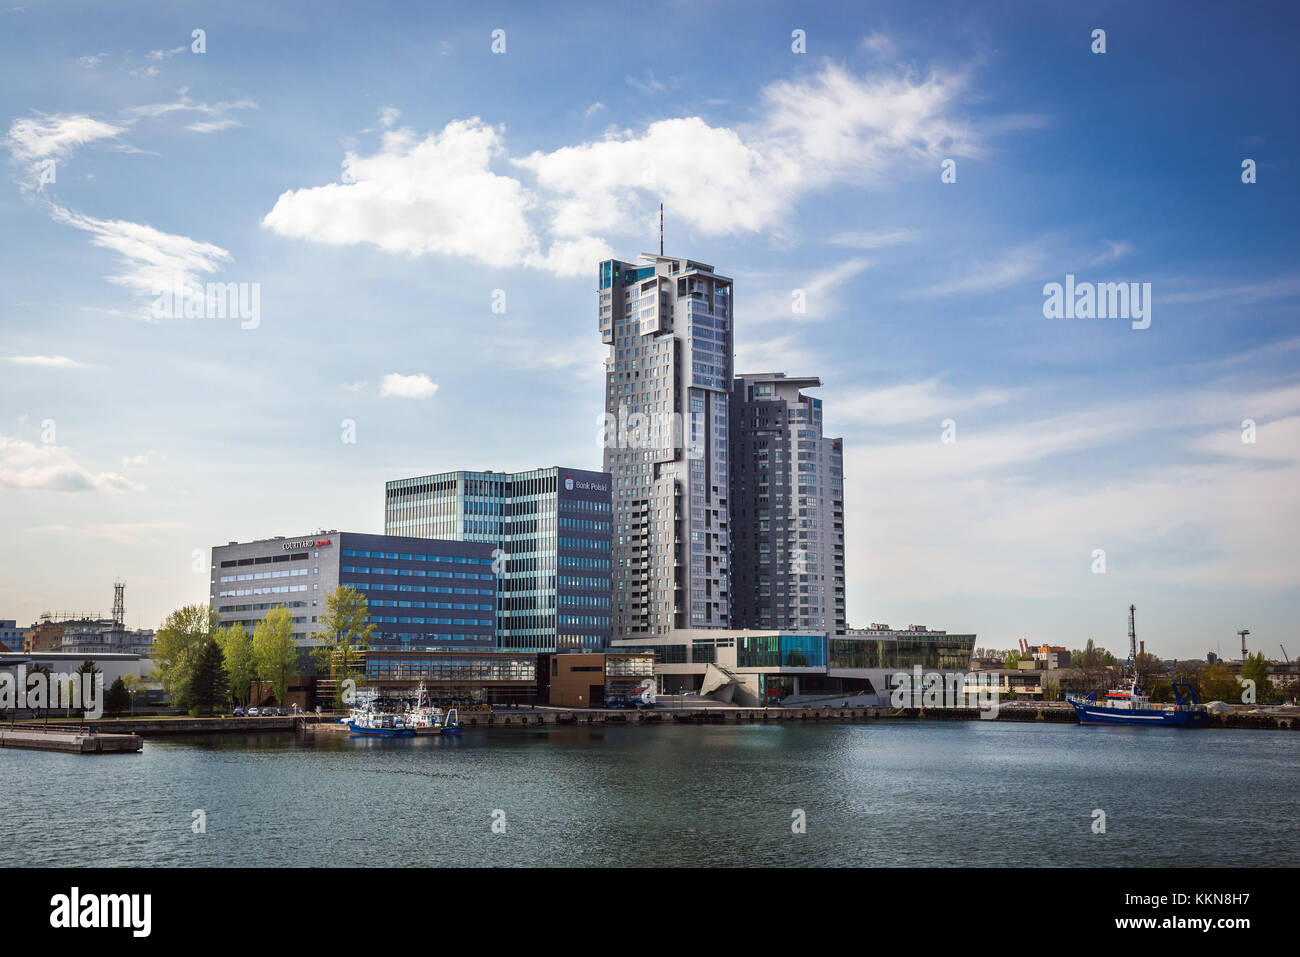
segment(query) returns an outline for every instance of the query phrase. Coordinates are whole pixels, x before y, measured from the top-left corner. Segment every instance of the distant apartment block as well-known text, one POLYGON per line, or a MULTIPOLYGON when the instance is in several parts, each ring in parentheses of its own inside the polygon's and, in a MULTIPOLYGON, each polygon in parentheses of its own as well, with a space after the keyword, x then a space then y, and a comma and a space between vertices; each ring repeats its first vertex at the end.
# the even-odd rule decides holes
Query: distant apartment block
POLYGON ((731 406, 731 453, 732 621, 735 628, 811 631, 842 635, 846 629, 843 440, 823 436, 822 401, 801 391, 822 385, 816 377, 788 377, 783 373, 737 375, 733 382, 731 406))
POLYGON ((608 474, 557 467, 522 472, 454 471, 387 482, 385 493, 385 529, 389 534, 483 543, 492 547, 498 577, 496 646, 502 650, 544 652, 601 651, 609 644, 611 624, 611 486, 608 474))
POLYGON ((610 348, 606 363, 604 470, 612 476, 613 530, 611 549, 613 580, 612 628, 615 639, 635 634, 666 634, 675 629, 728 627, 731 621, 728 434, 733 345, 733 283, 708 265, 683 258, 642 254, 641 266, 610 259, 599 264, 598 323, 602 342, 610 348))

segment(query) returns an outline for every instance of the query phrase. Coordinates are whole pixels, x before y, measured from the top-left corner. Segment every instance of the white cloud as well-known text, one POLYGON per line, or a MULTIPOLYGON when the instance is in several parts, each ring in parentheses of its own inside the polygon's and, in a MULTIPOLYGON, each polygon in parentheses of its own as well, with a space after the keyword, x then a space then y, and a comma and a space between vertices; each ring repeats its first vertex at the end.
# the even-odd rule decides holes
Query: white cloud
MULTIPOLYGON (((421 136, 409 128, 385 131, 378 151, 368 157, 349 150, 340 183, 285 191, 262 223, 282 235, 333 244, 371 243, 390 253, 456 255, 493 266, 522 265, 571 276, 589 273, 595 256, 608 254, 610 235, 630 236, 651 220, 659 202, 704 236, 779 232, 789 224, 792 205, 808 193, 838 182, 880 184, 902 172, 931 169, 940 157, 980 155, 979 138, 954 114, 965 83, 962 77, 936 73, 923 77, 897 71, 860 77, 833 63, 803 79, 773 83, 761 91, 757 120, 741 129, 714 126, 697 116, 660 119, 639 131, 610 129, 601 140, 508 158, 502 130, 476 118, 452 121, 441 131, 421 136), (506 160, 534 177, 534 187, 493 170, 494 163, 506 160)), ((637 81, 650 89, 665 85, 648 73, 637 81)), ((875 241, 893 243, 907 238, 898 231, 875 241)))
POLYGON ((97 54, 84 56, 79 57, 78 62, 84 67, 88 69, 94 69, 109 53, 102 52, 97 54))
POLYGON ((934 298, 963 293, 984 292, 1009 286, 1033 276, 1040 275, 1047 258, 1046 250, 1038 243, 1027 243, 1004 251, 998 258, 979 263, 955 278, 912 292, 912 296, 920 298, 934 298))
POLYGON ((647 93, 661 93, 669 91, 668 85, 656 79, 652 70, 648 68, 637 78, 629 74, 624 76, 626 83, 639 91, 647 93))
POLYGON ((65 159, 78 147, 93 141, 118 137, 126 128, 95 119, 84 114, 61 114, 47 115, 38 113, 36 117, 20 118, 12 123, 5 142, 14 160, 23 165, 48 158, 65 159))
POLYGON ((448 124, 441 133, 419 138, 408 127, 383 133, 381 151, 367 158, 349 151, 340 183, 283 192, 263 221, 264 226, 281 235, 335 245, 370 243, 388 252, 415 255, 432 253, 465 257, 493 266, 508 266, 539 259, 538 242, 525 216, 530 200, 519 181, 492 173, 490 163, 503 152, 499 131, 475 118, 448 124))
POLYGON ((214 120, 202 120, 187 124, 186 129, 198 133, 206 133, 215 132, 243 125, 239 121, 228 117, 214 120))
MULTIPOLYGON (((175 113, 197 113, 208 119, 195 120, 185 128, 198 133, 210 133, 242 125, 238 120, 227 114, 240 110, 255 110, 259 108, 257 103, 251 100, 222 101, 217 103, 195 102, 188 96, 188 87, 178 90, 177 99, 171 101, 132 107, 123 111, 130 125, 142 119, 163 117, 175 113)), ((149 68, 156 73, 158 68, 149 68)))
POLYGON ((869 250, 884 248, 915 241, 920 235, 918 230, 911 228, 900 228, 891 230, 857 231, 839 233, 829 238, 828 242, 833 245, 869 250))
MULTIPOLYGON (((147 534, 151 532, 173 530, 186 527, 179 523, 167 521, 150 521, 129 523, 97 523, 78 528, 62 525, 47 525, 32 527, 30 531, 45 534, 74 532, 80 538, 92 538, 105 540, 127 545, 147 545, 158 544, 160 540, 157 536, 147 534)), ((133 577, 133 582, 140 583, 141 579, 133 577)))
POLYGON ((843 288, 848 282, 871 266, 871 261, 864 258, 853 258, 820 270, 809 273, 788 272, 779 276, 771 272, 754 277, 747 297, 748 303, 743 312, 744 323, 761 323, 783 321, 814 321, 828 318, 836 313, 843 299, 843 288), (796 295, 804 311, 795 313, 796 295))
POLYGON ((438 389, 438 385, 431 381, 425 374, 402 375, 397 373, 391 373, 384 376, 380 388, 380 396, 416 399, 425 399, 434 395, 438 389))
POLYGON ((85 368, 86 364, 62 355, 55 356, 18 356, 6 357, 6 361, 20 365, 33 366, 47 368, 59 368, 63 369, 80 368, 85 368))
POLYGON ((39 445, 15 438, 0 435, 0 488, 75 492, 91 490, 142 491, 140 486, 120 474, 109 472, 92 472, 77 463, 70 452, 61 446, 45 444, 39 445))
POLYGON ((585 117, 589 118, 597 112, 605 110, 604 104, 598 101, 596 101, 589 105, 584 112, 585 117))
POLYGON ((939 377, 920 381, 864 390, 848 391, 834 401, 834 413, 837 420, 867 425, 896 425, 906 423, 931 421, 937 431, 941 419, 960 415, 971 410, 1001 405, 1009 401, 1014 394, 1010 389, 980 388, 967 394, 943 389, 939 377))
POLYGON ((734 365, 737 374, 755 374, 765 372, 780 371, 795 375, 803 375, 820 369, 824 366, 813 353, 806 348, 807 337, 800 334, 759 338, 752 340, 740 333, 738 337, 734 365))
POLYGON ((123 466, 129 468, 146 466, 149 461, 151 453, 147 452, 137 455, 123 457, 122 462, 123 466))
POLYGON ((1102 584, 1091 572, 1092 549, 1106 549, 1109 580, 1215 587, 1287 588, 1300 578, 1300 549, 1293 532, 1300 520, 1300 388, 1285 386, 1235 392, 1219 387, 1144 397, 1140 403, 1117 400, 1063 414, 1034 414, 1035 406, 1023 401, 1008 409, 1024 416, 993 427, 969 424, 960 410, 1004 405, 1015 398, 986 388, 967 393, 941 393, 935 380, 883 388, 834 405, 837 420, 898 428, 896 440, 845 436, 846 507, 856 527, 871 531, 848 538, 850 592, 889 595, 892 602, 932 601, 937 589, 954 596, 1070 597, 1093 593, 1102 584), (1146 437, 1186 433, 1189 448, 1212 457, 1205 464, 1181 465, 1179 453, 1146 441, 1146 437), (1233 420, 1238 408, 1269 409, 1253 444, 1243 443, 1233 420), (1093 454, 1106 466, 1083 472, 1050 459, 1067 454, 1093 454), (956 409, 957 443, 940 443, 939 417, 956 409))
POLYGON ((53 219, 92 234, 92 244, 116 252, 126 268, 124 272, 107 277, 109 281, 127 288, 136 296, 153 296, 158 288, 170 289, 178 282, 187 286, 201 281, 201 275, 218 271, 234 259, 227 251, 217 246, 178 235, 165 233, 146 225, 117 220, 97 220, 54 205, 53 219))

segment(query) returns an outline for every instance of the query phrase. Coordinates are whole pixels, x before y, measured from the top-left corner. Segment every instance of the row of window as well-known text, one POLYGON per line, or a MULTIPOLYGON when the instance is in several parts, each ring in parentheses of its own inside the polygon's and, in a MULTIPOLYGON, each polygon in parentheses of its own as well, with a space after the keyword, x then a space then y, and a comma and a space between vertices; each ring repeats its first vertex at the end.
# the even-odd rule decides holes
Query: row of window
POLYGON ((309 574, 309 570, 303 568, 222 576, 218 580, 223 583, 230 582, 304 576, 309 574))
POLYGON ((341 566, 341 571, 345 573, 358 574, 367 574, 381 576, 418 577, 422 578, 431 577, 454 579, 492 580, 494 576, 490 573, 435 571, 427 571, 420 569, 402 569, 364 566, 341 566))
POLYGON ((218 592, 218 597, 224 598, 229 597, 241 597, 255 595, 290 593, 306 591, 309 587, 305 584, 300 585, 276 586, 264 586, 246 589, 238 589, 218 592))
POLYGON ((393 553, 353 549, 344 549, 341 554, 345 557, 355 557, 381 559, 416 561, 423 561, 460 564, 492 564, 492 558, 461 557, 441 556, 413 553, 393 553))

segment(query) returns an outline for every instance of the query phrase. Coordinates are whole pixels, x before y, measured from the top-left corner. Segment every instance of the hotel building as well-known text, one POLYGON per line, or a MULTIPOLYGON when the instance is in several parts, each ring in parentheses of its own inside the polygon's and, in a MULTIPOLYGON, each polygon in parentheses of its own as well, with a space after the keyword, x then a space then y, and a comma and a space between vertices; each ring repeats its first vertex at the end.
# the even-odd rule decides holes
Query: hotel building
POLYGON ((340 584, 360 591, 368 600, 369 622, 376 624, 374 647, 431 650, 492 649, 495 645, 496 580, 490 544, 331 531, 292 537, 281 536, 244 543, 233 542, 212 548, 210 602, 223 625, 239 622, 252 631, 269 611, 283 604, 291 611, 294 637, 301 646, 320 644, 310 637, 319 630, 319 620, 326 612, 326 599, 340 584))
POLYGON ((602 342, 610 348, 606 363, 604 470, 611 476, 614 529, 611 550, 613 581, 612 629, 614 639, 641 634, 665 635, 675 629, 728 627, 731 623, 730 540, 728 525, 728 436, 733 347, 733 281, 715 273, 712 266, 687 259, 643 254, 641 266, 610 259, 599 264, 598 324, 602 342))
POLYGON ((387 482, 385 493, 385 529, 388 534, 488 544, 498 573, 496 646, 503 651, 559 652, 600 651, 608 645, 611 625, 610 598, 611 486, 608 474, 552 466, 525 472, 453 471, 387 482))
POLYGON ((801 391, 822 385, 816 377, 789 378, 783 373, 740 375, 733 380, 731 407, 731 533, 734 549, 732 564, 732 625, 738 628, 790 630, 842 634, 846 629, 842 439, 823 436, 822 401, 801 391))

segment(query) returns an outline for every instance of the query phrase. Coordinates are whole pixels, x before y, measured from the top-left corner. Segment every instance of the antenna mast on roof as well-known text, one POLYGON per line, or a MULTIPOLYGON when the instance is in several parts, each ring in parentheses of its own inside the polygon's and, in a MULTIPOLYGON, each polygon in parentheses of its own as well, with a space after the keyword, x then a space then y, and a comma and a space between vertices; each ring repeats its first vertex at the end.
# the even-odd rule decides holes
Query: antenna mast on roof
POLYGON ((660 208, 660 256, 662 257, 664 253, 663 213, 663 204, 661 201, 660 208))

